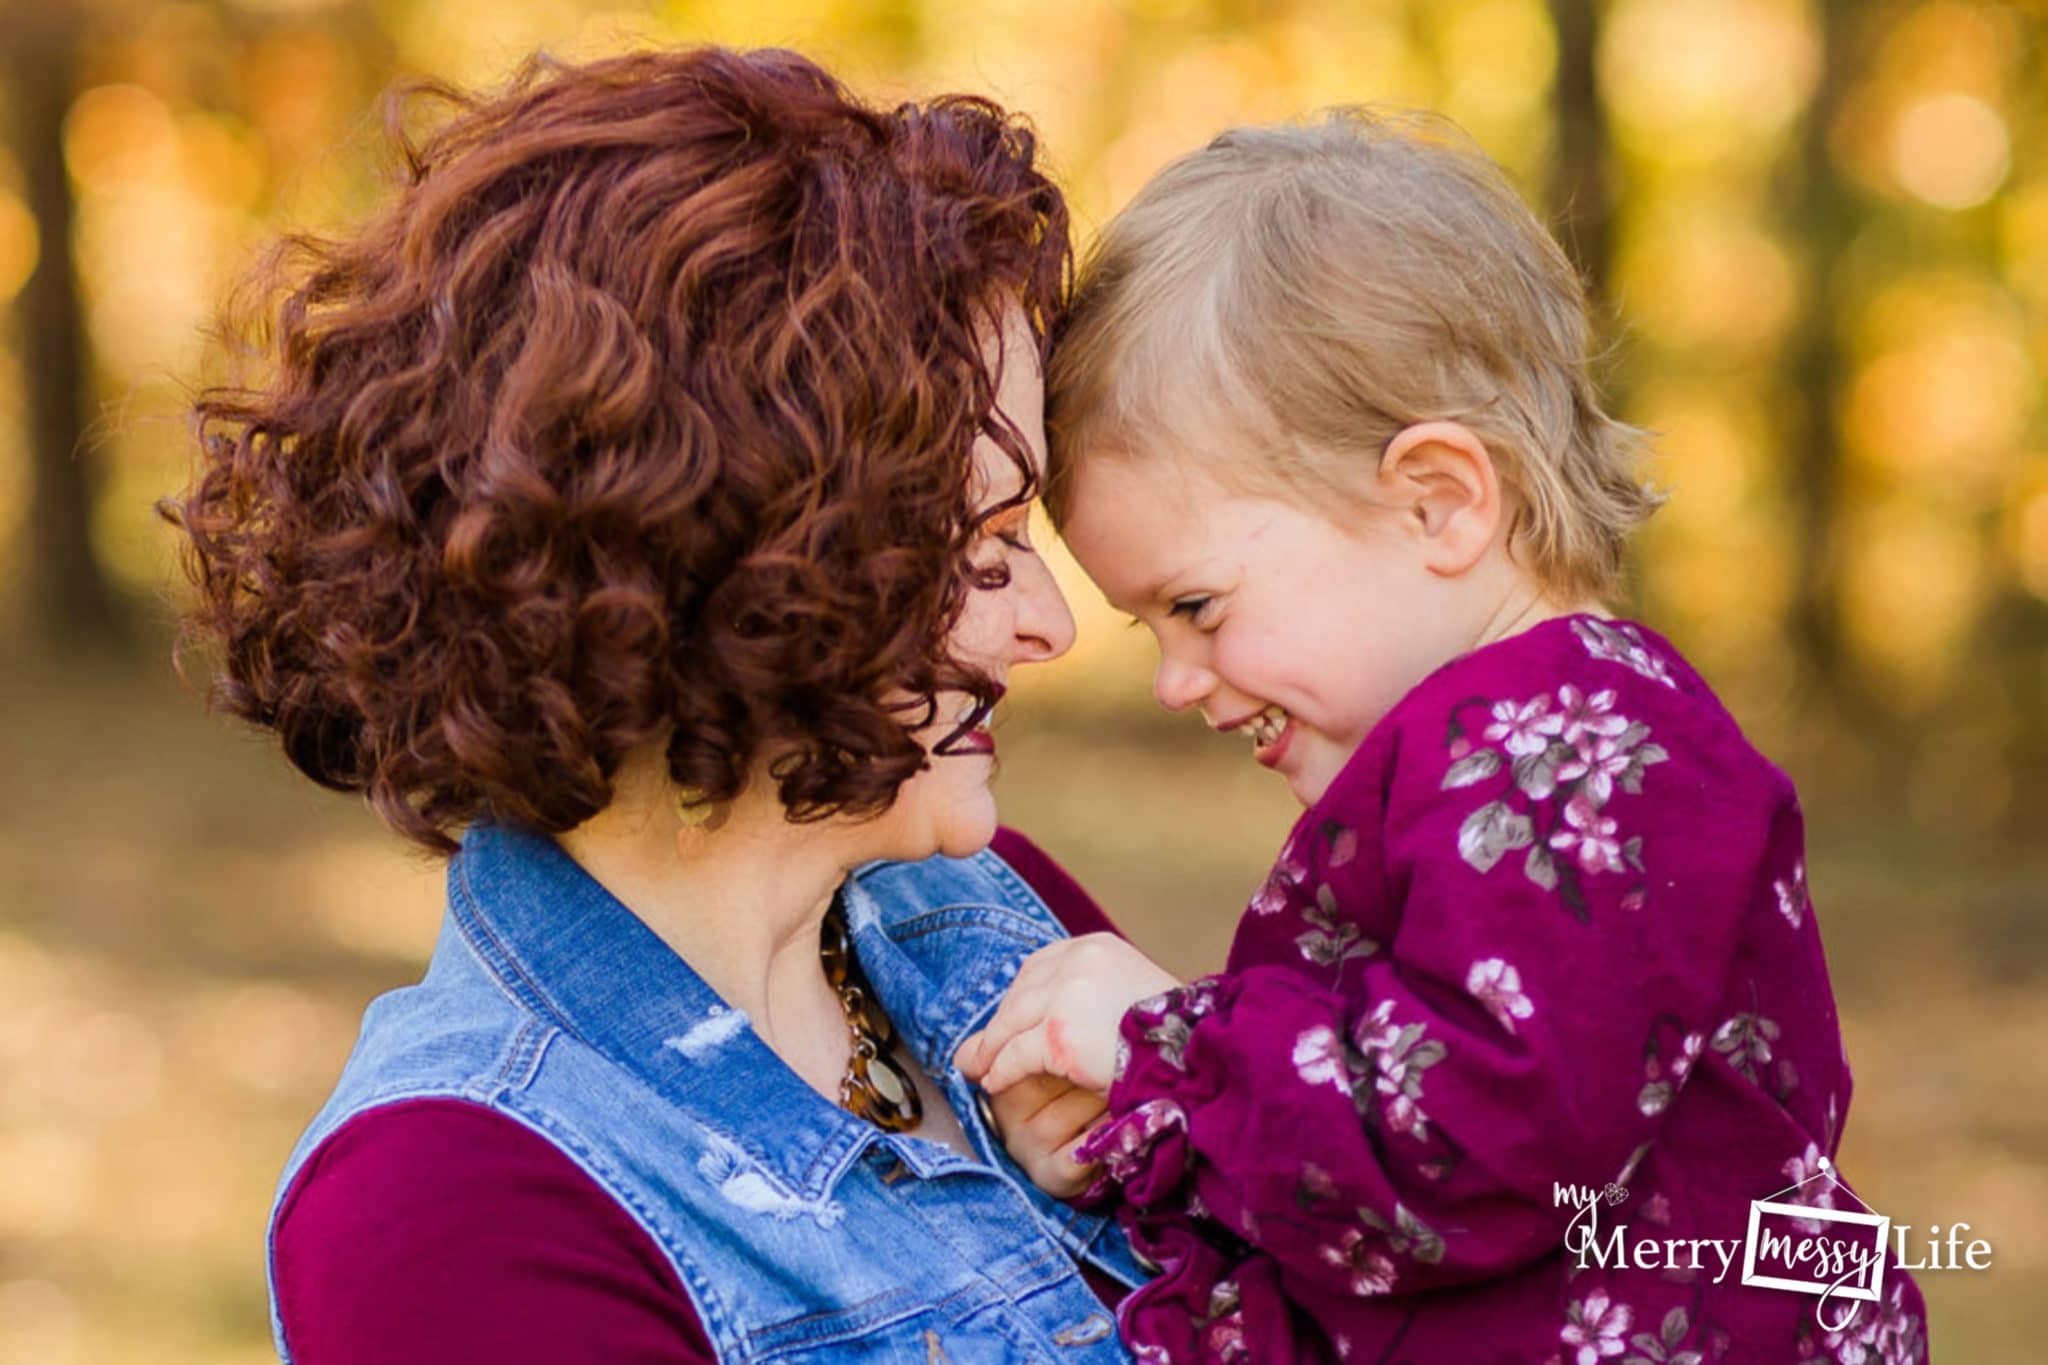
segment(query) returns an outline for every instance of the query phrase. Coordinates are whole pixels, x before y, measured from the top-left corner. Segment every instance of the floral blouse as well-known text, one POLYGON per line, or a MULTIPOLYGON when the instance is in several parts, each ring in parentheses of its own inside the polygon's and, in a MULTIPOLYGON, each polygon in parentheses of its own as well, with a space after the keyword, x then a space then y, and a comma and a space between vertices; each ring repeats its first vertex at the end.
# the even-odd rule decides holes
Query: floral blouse
POLYGON ((1139 1004, 1127 1015, 1109 1119, 1082 1155, 1104 1162, 1095 1197, 1117 1196, 1134 1242, 1163 1272, 1124 1301, 1119 1319, 1143 1361, 1526 1362, 1530 1365, 1899 1364, 1927 1358, 1918 1287, 1892 1263, 1879 1302, 1849 1306, 1780 1288, 1749 1286, 1708 1247, 1648 1269, 1567 1251, 1577 1209, 1565 1189, 1599 1192, 1595 1249, 1624 1224, 1625 1243, 1744 1239, 1752 1198, 1855 1210, 1855 1199, 1817 1171, 1837 1147, 1851 1083, 1805 877, 1801 813, 1790 781, 1751 747, 1707 686, 1664 640, 1641 626, 1584 615, 1553 620, 1451 662, 1416 687, 1382 721, 1292 833, 1241 923, 1225 971, 1139 1004))

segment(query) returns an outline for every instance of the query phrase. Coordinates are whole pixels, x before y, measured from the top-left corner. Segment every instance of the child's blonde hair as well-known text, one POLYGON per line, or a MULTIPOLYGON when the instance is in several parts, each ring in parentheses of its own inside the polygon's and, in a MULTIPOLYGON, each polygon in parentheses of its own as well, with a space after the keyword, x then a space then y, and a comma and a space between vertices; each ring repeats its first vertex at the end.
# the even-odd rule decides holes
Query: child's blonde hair
POLYGON ((1083 269, 1048 370, 1048 510, 1062 522, 1080 458, 1166 449, 1205 462, 1230 486, 1254 492, 1278 489, 1324 507, 1355 499, 1357 460, 1376 460, 1400 429, 1424 420, 1456 419, 1484 441, 1512 498, 1511 547, 1546 587, 1570 600, 1618 588, 1626 537, 1661 501, 1633 473, 1643 434, 1602 412, 1589 373, 1586 295, 1575 269, 1497 167, 1450 123, 1427 115, 1340 107, 1309 124, 1232 130, 1164 169, 1106 226, 1083 269))

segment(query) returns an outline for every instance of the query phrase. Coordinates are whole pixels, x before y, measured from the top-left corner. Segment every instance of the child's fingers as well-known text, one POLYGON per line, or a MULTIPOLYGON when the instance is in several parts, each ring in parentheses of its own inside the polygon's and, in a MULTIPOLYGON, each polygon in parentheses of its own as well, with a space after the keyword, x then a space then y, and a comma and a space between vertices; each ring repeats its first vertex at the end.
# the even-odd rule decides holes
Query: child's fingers
POLYGON ((1035 1025, 1013 1036, 999 1048, 980 1082, 982 1088, 992 1096, 1031 1076, 1049 1073, 1051 1069, 1047 1039, 1043 1025, 1035 1025))
POLYGON ((955 1051, 954 1064, 968 1080, 978 1082, 986 1068, 983 1044, 987 1033, 983 1030, 969 1035, 955 1051))
POLYGON ((955 1061, 965 1075, 986 1085, 985 1074, 993 1060, 1012 1038, 1043 1021, 1046 1002, 1043 994, 1031 991, 1020 991, 1013 985, 988 1023, 970 1041, 974 1047, 972 1055, 966 1055, 966 1044, 955 1056, 955 1061))
MULTIPOLYGON (((1103 1097, 1062 1080, 1047 1076, 1044 1088, 1031 1097, 1037 1101, 1029 1113, 1021 1118, 1018 1127, 1049 1153, 1066 1145, 1074 1136, 1087 1130, 1107 1108, 1103 1097)), ((1034 1088, 1025 1082, 1012 1090, 1013 1097, 1025 1095, 1034 1088)))

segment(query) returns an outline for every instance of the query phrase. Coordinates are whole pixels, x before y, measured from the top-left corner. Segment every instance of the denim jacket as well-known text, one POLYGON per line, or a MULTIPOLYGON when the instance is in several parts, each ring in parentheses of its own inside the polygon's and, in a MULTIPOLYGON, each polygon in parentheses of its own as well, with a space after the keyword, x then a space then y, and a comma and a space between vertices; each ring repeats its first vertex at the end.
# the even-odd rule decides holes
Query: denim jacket
MULTIPOLYGON (((374 1001, 336 1090, 294 1149, 278 1187, 279 1202, 317 1146, 353 1115, 422 1096, 466 1099, 522 1123, 558 1148, 633 1216, 671 1262, 722 1362, 1126 1362, 1112 1319, 1075 1268, 1078 1257, 1133 1285, 1145 1277, 1115 1226, 1040 1193, 993 1140, 950 1056, 965 1036, 986 1021, 1025 954, 1064 933, 1055 917, 1017 873, 995 855, 867 865, 849 878, 844 893, 855 954, 906 1046, 943 1087, 979 1156, 970 1159, 925 1138, 881 1132, 812 1090, 669 948, 547 838, 488 825, 471 828, 448 869, 448 912, 424 979, 374 1001)), ((292 1361, 272 1278, 272 1322, 282 1360, 292 1361)))

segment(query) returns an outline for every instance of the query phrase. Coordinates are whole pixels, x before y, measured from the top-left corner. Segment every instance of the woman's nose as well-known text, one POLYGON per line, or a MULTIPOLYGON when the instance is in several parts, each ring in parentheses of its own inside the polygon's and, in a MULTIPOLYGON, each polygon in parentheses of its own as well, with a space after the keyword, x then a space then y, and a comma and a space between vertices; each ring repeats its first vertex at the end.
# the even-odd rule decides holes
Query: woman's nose
POLYGON ((1163 652, 1154 676, 1154 695, 1160 706, 1172 712, 1180 712, 1197 705, 1215 688, 1216 677, 1206 668, 1177 659, 1163 652))
POLYGON ((1049 568, 1041 560, 1031 559, 1013 566, 1012 586, 1016 594, 1014 632, 1018 662, 1037 662, 1057 658, 1069 650, 1076 640, 1076 623, 1068 604, 1049 568))

